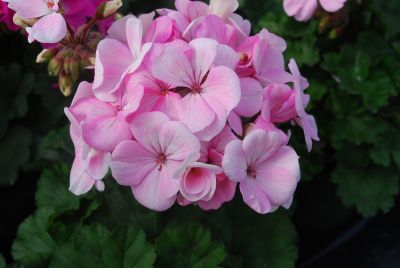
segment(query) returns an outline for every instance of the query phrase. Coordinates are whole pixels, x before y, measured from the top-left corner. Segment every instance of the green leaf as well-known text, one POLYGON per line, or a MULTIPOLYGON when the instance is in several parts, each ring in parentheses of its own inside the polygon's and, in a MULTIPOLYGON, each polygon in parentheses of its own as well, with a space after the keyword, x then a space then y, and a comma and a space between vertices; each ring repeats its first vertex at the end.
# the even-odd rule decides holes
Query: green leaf
POLYGON ((81 228, 83 229, 76 235, 74 240, 71 245, 66 245, 57 251, 51 263, 50 267, 61 268, 79 267, 86 268, 94 267, 95 268, 119 267, 123 268, 134 267, 142 268, 152 267, 156 257, 153 246, 146 241, 144 232, 138 229, 131 227, 124 227, 117 230, 111 234, 103 225, 94 225, 81 228))
POLYGON ((260 215, 248 208, 240 200, 229 205, 229 209, 223 209, 218 211, 214 214, 207 217, 209 224, 214 226, 213 233, 222 237, 229 253, 228 257, 223 263, 225 267, 240 268, 255 267, 294 268, 297 257, 297 234, 294 226, 288 214, 279 211, 266 215, 260 215))
POLYGON ((16 239, 12 246, 12 255, 14 259, 28 267, 45 267, 48 260, 57 248, 57 244, 48 232, 49 229, 53 221, 55 213, 53 209, 48 208, 44 208, 36 211, 33 215, 29 217, 19 226, 16 239))
POLYGON ((161 235, 156 241, 157 261, 157 267, 169 267, 173 268, 178 267, 189 267, 196 268, 209 267, 207 268, 219 267, 219 264, 224 260, 226 253, 223 244, 212 240, 210 231, 199 225, 195 224, 185 224, 174 227, 169 227, 164 230, 161 235))
POLYGON ((65 161, 65 157, 68 156, 70 159, 74 154, 74 152, 72 144, 69 133, 69 126, 67 126, 62 128, 49 132, 41 141, 39 145, 38 152, 38 158, 45 159, 47 162, 48 160, 55 161, 65 161))
POLYGON ((349 207, 354 206, 356 207, 357 211, 366 217, 374 215, 380 211, 387 212, 393 207, 397 193, 398 195, 399 182, 397 169, 387 168, 373 167, 365 169, 360 169, 349 166, 341 165, 335 169, 332 175, 332 181, 338 185, 338 193, 344 204, 349 207))
POLYGON ((0 254, 0 268, 6 268, 6 263, 4 257, 3 258, 2 254, 0 254))
POLYGON ((69 179, 70 167, 64 164, 62 165, 57 165, 50 169, 44 170, 38 183, 37 187, 37 191, 35 196, 37 207, 50 207, 54 209, 57 214, 67 211, 72 210, 78 209, 80 205, 80 201, 78 197, 74 195, 68 190, 69 184, 69 179))
POLYGON ((379 145, 381 146, 377 146, 371 149, 369 153, 372 160, 378 165, 384 166, 385 167, 389 167, 391 163, 391 149, 383 145, 379 145))
POLYGON ((2 88, 0 91, 0 114, 2 115, 0 118, 0 138, 5 133, 8 123, 11 119, 24 117, 28 110, 28 96, 32 90, 35 82, 35 78, 34 74, 30 71, 22 70, 21 66, 15 63, 6 66, 0 66, 0 81, 2 81, 2 88))
POLYGON ((0 142, 0 155, 4 156, 0 158, 0 168, 2 172, 0 180, 0 186, 10 185, 14 184, 18 177, 19 171, 22 166, 28 162, 30 155, 30 149, 32 138, 30 130, 24 127, 14 127, 0 142))

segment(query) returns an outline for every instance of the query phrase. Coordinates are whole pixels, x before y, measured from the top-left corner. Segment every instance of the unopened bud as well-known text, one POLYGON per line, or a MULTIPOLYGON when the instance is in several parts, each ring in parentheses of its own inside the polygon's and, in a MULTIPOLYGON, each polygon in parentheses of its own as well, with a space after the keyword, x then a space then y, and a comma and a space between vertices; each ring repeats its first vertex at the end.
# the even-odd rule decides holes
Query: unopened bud
POLYGON ((78 57, 73 57, 70 62, 69 66, 71 77, 74 80, 78 79, 79 75, 80 67, 80 62, 78 57))
POLYGON ((118 9, 122 7, 122 0, 110 0, 100 5, 96 13, 96 17, 99 19, 104 19, 109 17, 115 14, 118 10, 118 9))
POLYGON ((62 61, 60 61, 57 57, 53 57, 52 61, 51 59, 48 65, 48 71, 50 76, 57 76, 61 69, 62 65, 62 61))
POLYGON ((63 95, 67 97, 71 95, 72 91, 73 83, 72 79, 66 74, 63 72, 62 71, 59 77, 59 83, 60 89, 63 95))
POLYGON ((43 49, 38 55, 36 59, 36 63, 43 63, 48 62, 57 54, 57 50, 55 49, 43 49))

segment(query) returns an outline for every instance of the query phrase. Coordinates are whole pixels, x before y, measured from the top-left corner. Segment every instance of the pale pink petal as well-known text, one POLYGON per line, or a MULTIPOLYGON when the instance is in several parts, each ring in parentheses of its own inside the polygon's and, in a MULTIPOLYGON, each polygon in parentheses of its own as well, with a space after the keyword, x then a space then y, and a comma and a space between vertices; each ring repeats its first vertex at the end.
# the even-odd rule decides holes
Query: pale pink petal
POLYGON ((70 185, 69 189, 73 194, 78 195, 82 195, 90 191, 94 185, 95 184, 95 180, 90 177, 86 172, 86 163, 78 156, 77 156, 74 161, 71 171, 70 178, 70 185))
POLYGON ((308 151, 311 152, 312 148, 312 140, 319 141, 318 130, 316 122, 314 117, 310 115, 306 114, 301 117, 297 119, 296 120, 296 121, 303 129, 308 151))
POLYGON ((209 101, 212 100, 220 104, 226 111, 228 113, 234 109, 239 103, 241 98, 240 81, 238 77, 234 71, 224 66, 220 66, 211 69, 208 75, 206 80, 203 85, 202 95, 207 102, 211 102, 209 101))
POLYGON ((239 4, 237 0, 210 0, 210 13, 218 16, 224 19, 226 19, 232 15, 238 8, 239 4))
POLYGON ((132 139, 132 134, 129 123, 123 118, 121 118, 114 116, 90 120, 86 120, 82 125, 82 133, 84 141, 92 148, 102 152, 112 152, 118 144, 124 141, 132 139))
POLYGON ((112 25, 108 30, 107 33, 108 33, 108 37, 112 39, 115 39, 127 45, 128 45, 127 34, 127 21, 132 18, 134 18, 134 16, 132 15, 127 15, 120 19, 115 21, 112 25))
POLYGON ((234 25, 235 28, 241 32, 244 38, 249 36, 251 32, 251 24, 249 20, 245 20, 243 17, 238 14, 235 13, 231 15, 229 23, 232 25, 234 25))
POLYGON ((287 46, 286 41, 281 37, 269 32, 267 29, 263 29, 260 33, 259 35, 262 40, 267 40, 271 47, 283 53, 286 50, 287 46))
POLYGON ((244 117, 251 117, 258 113, 261 110, 263 98, 263 89, 258 81, 252 78, 240 78, 241 86, 241 98, 240 102, 236 108, 235 107, 235 112, 244 117))
POLYGON ((323 9, 329 12, 335 12, 339 10, 343 7, 346 0, 319 0, 323 9))
POLYGON ((233 70, 235 70, 236 67, 239 61, 239 57, 237 53, 231 48, 229 46, 220 44, 218 47, 217 54, 213 64, 215 66, 225 66, 233 70))
POLYGON ((95 96, 103 101, 117 101, 118 97, 114 93, 120 89, 122 83, 128 71, 133 60, 131 53, 127 47, 119 41, 111 39, 104 39, 99 43, 96 54, 95 76, 93 85, 93 89, 95 96), (118 54, 114 52, 118 50, 118 54))
POLYGON ((71 113, 75 116, 79 123, 80 122, 88 119, 93 120, 97 118, 101 118, 116 115, 117 111, 115 107, 109 103, 103 102, 93 97, 89 98, 85 98, 78 101, 70 108, 71 113))
POLYGON ((64 18, 61 14, 57 13, 52 13, 39 19, 31 28, 29 27, 26 29, 29 35, 28 39, 31 44, 35 40, 36 40, 42 43, 56 43, 62 40, 66 36, 67 32, 67 28, 66 23, 64 18))
POLYGON ((183 13, 174 10, 166 9, 158 9, 157 12, 158 13, 161 15, 171 17, 176 23, 178 29, 181 34, 183 34, 188 27, 190 23, 183 13))
POLYGON ((207 201, 203 201, 201 200, 197 202, 200 207, 204 210, 216 210, 220 208, 222 204, 231 201, 234 197, 236 190, 237 183, 235 182, 230 181, 224 174, 220 174, 218 175, 217 176, 217 181, 216 190, 211 200, 207 201))
POLYGON ((300 175, 299 158, 294 150, 290 147, 284 146, 271 157, 263 163, 258 164, 255 168, 257 173, 257 177, 256 179, 259 183, 261 187, 268 197, 273 206, 280 206, 288 202, 292 197, 297 185, 300 175))
POLYGON ((176 0, 175 3, 177 10, 184 14, 187 18, 187 19, 191 21, 201 16, 207 15, 208 11, 208 6, 204 3, 200 1, 180 0, 176 0))
POLYGON ((270 131, 268 132, 261 130, 256 129, 248 134, 243 141, 243 151, 247 160, 246 162, 250 165, 255 165, 264 161, 277 152, 281 147, 287 143, 287 138, 284 137, 280 131, 270 131))
POLYGON ((171 178, 169 172, 164 168, 160 170, 158 169, 153 169, 143 180, 139 185, 132 187, 132 191, 137 201, 146 207, 156 211, 164 211, 170 208, 174 204, 176 199, 176 195, 179 190, 179 180, 171 178), (175 192, 175 195, 169 196, 165 193, 166 191, 171 192, 175 192))
POLYGON ((241 117, 234 111, 233 111, 229 114, 228 119, 228 121, 229 125, 237 135, 242 136, 243 134, 243 125, 241 119, 241 117))
POLYGON ((133 84, 128 81, 127 85, 126 83, 126 88, 121 97, 120 103, 123 111, 127 114, 130 114, 138 110, 140 104, 142 100, 144 94, 144 90, 143 86, 138 86, 134 84, 133 84))
POLYGON ((167 16, 163 16, 154 20, 151 25, 146 34, 145 39, 146 42, 161 43, 165 43, 170 42, 180 37, 180 33, 179 32, 175 21, 171 18, 167 16))
POLYGON ((161 152, 160 147, 159 138, 160 140, 160 132, 164 124, 169 121, 168 116, 163 113, 159 112, 150 112, 141 114, 134 119, 131 124, 131 129, 135 139, 142 145, 150 151, 153 152, 161 152))
POLYGON ((83 99, 93 97, 94 95, 93 96, 92 84, 89 83, 85 81, 84 81, 80 83, 73 99, 71 104, 71 108, 73 106, 79 101, 83 99))
POLYGON ((238 140, 233 140, 226 146, 225 153, 223 158, 222 165, 224 172, 230 180, 235 181, 233 182, 238 182, 246 180, 247 176, 247 161, 242 148, 242 142, 238 140))
POLYGON ((114 177, 119 184, 126 186, 134 186, 140 184, 144 178, 154 170, 156 170, 158 165, 156 161, 158 157, 153 153, 149 151, 137 142, 131 141, 126 141, 119 144, 115 149, 112 155, 112 160, 110 164, 113 177, 114 177))
POLYGON ((199 152, 200 150, 200 144, 196 137, 181 123, 176 121, 172 121, 164 124, 158 134, 160 136, 159 139, 160 150, 166 155, 168 160, 179 161, 184 161, 191 157, 195 154, 196 161, 200 156, 199 152))
POLYGON ((259 182, 253 179, 248 179, 240 183, 240 190, 242 194, 244 202, 254 210, 259 213, 261 214, 265 214, 271 212, 273 208, 266 194, 261 188, 259 182))
POLYGON ((178 109, 179 117, 180 121, 188 127, 191 132, 195 133, 200 131, 204 129, 210 125, 214 121, 215 115, 214 111, 200 94, 193 94, 189 93, 189 94, 185 96, 182 100, 180 100, 178 109))
POLYGON ((143 28, 143 33, 147 33, 155 17, 156 13, 154 11, 149 13, 143 14, 138 17, 141 22, 142 22, 143 28))
POLYGON ((20 17, 25 18, 38 18, 49 14, 52 13, 52 10, 48 8, 48 6, 46 2, 42 0, 8 0, 3 2, 8 2, 8 7, 16 12, 20 17))
POLYGON ((218 43, 214 40, 206 38, 199 38, 190 42, 189 44, 193 49, 194 53, 192 61, 192 66, 194 73, 194 81, 199 85, 203 79, 209 71, 217 55, 218 43))
POLYGON ((100 180, 104 178, 107 174, 109 169, 109 165, 111 158, 111 154, 109 153, 104 153, 98 152, 92 149, 89 153, 87 161, 87 172, 90 176, 91 177, 96 180, 100 180))
POLYGON ((210 98, 207 101, 209 106, 212 107, 212 111, 214 112, 215 116, 213 122, 204 129, 195 133, 199 140, 204 141, 209 141, 212 139, 221 132, 226 125, 227 119, 227 113, 225 109, 219 103, 214 100, 210 98))
POLYGON ((192 66, 183 49, 177 49, 176 46, 169 45, 165 47, 164 53, 154 60, 152 72, 156 78, 176 87, 186 87, 190 88, 194 82, 194 75, 193 71, 192 66))

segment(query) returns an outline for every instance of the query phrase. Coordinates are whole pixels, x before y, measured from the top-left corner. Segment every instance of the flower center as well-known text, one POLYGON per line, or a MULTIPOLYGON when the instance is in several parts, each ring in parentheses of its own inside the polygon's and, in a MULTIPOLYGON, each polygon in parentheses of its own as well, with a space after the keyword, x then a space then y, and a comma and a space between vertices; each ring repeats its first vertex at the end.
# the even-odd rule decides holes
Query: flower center
POLYGON ((253 178, 251 179, 256 179, 256 172, 252 167, 248 167, 247 172, 248 177, 253 178))
POLYGON ((240 56, 240 64, 243 65, 248 63, 249 61, 249 57, 247 53, 241 53, 240 56))
POLYGON ((192 86, 192 92, 193 94, 197 94, 201 92, 202 88, 201 85, 196 84, 192 86))
POLYGON ((162 171, 162 167, 164 163, 165 165, 166 159, 166 155, 164 153, 160 153, 158 159, 157 158, 157 163, 159 166, 158 170, 161 171, 162 171))

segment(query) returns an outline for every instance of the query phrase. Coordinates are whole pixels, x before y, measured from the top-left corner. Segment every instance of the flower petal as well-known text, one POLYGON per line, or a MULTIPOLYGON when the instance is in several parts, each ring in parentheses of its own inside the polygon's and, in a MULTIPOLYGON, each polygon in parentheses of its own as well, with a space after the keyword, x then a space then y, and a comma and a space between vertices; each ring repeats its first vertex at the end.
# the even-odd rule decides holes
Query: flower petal
POLYGON ((225 153, 222 162, 222 166, 225 173, 229 179, 235 182, 239 182, 245 180, 247 177, 247 164, 243 149, 242 148, 242 142, 238 140, 233 140, 227 145, 225 149, 225 153))
POLYGON ((31 43, 36 40, 42 43, 56 43, 60 41, 65 37, 67 33, 67 29, 66 22, 64 18, 61 14, 57 13, 52 13, 41 18, 31 27, 26 28, 29 35, 27 40, 31 43))

